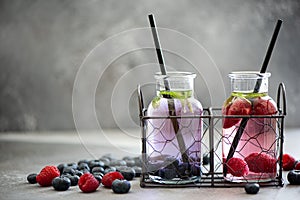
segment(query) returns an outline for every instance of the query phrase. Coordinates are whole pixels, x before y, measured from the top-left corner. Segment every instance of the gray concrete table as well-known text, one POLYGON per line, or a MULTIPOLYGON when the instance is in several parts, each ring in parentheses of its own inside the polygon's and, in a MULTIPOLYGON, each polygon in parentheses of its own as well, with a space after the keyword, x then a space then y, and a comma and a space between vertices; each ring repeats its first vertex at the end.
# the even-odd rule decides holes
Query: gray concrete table
MULTIPOLYGON (((132 188, 128 194, 122 195, 115 194, 109 189, 102 187, 98 188, 97 192, 86 194, 81 192, 77 186, 63 192, 57 192, 51 187, 39 187, 37 184, 33 185, 27 183, 26 176, 30 173, 39 172, 44 165, 56 165, 60 163, 76 162, 84 158, 89 159, 98 158, 104 154, 111 153, 114 157, 121 158, 126 155, 135 156, 139 155, 141 151, 141 143, 139 130, 134 130, 125 132, 117 130, 107 130, 102 132, 50 132, 28 133, 4 133, 0 134, 0 176, 1 180, 0 185, 0 199, 66 199, 120 199, 125 200, 146 199, 207 199, 229 199, 233 200, 238 199, 286 199, 300 199, 300 186, 293 186, 286 183, 282 188, 273 187, 261 188, 259 194, 255 195, 247 195, 242 188, 154 188, 140 188, 139 183, 139 179, 132 180, 132 188)), ((300 159, 300 130, 294 129, 286 130, 285 138, 284 151, 289 153, 300 159)), ((284 178, 286 177, 286 173, 284 173, 284 178)))

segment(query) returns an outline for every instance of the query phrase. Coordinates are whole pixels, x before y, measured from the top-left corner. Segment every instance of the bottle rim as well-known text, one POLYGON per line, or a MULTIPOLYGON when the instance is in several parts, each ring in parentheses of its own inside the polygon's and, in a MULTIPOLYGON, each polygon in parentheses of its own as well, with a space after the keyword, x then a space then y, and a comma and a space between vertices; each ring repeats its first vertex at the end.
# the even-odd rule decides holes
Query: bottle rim
POLYGON ((195 78, 196 76, 196 74, 192 72, 175 71, 170 71, 169 73, 168 71, 166 75, 162 75, 162 73, 160 72, 156 72, 154 76, 156 80, 157 79, 176 78, 195 78))
POLYGON ((259 79, 268 78, 272 75, 271 74, 270 72, 262 73, 258 72, 260 71, 235 71, 228 74, 229 78, 234 79, 259 79))

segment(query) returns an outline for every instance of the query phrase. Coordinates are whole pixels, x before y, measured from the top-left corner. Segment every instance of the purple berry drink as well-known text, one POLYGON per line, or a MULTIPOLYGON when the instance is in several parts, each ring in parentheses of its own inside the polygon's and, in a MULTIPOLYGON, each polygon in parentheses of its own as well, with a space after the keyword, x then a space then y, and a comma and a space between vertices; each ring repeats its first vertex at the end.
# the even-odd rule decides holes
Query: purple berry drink
POLYGON ((193 80, 196 74, 180 72, 171 72, 166 76, 158 74, 155 77, 157 81, 157 96, 153 99, 148 107, 147 114, 150 118, 147 122, 147 142, 148 170, 152 175, 154 180, 168 184, 174 184, 187 183, 193 181, 199 180, 200 176, 201 143, 202 123, 201 116, 203 111, 201 103, 193 97, 193 80), (164 83, 167 80, 171 90, 166 91, 164 83))

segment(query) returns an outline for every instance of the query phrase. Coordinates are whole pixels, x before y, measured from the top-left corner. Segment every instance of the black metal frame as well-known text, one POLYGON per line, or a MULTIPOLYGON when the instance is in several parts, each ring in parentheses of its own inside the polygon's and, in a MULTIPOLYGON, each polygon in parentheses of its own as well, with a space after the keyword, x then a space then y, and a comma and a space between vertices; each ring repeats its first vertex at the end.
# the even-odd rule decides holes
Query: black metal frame
POLYGON ((282 176, 282 157, 283 153, 284 131, 284 119, 286 115, 286 93, 284 84, 280 83, 278 87, 277 96, 277 100, 278 114, 270 116, 269 115, 263 116, 225 116, 221 114, 221 108, 208 108, 204 109, 204 114, 201 116, 181 116, 180 118, 201 118, 204 124, 203 137, 208 135, 208 144, 205 145, 209 151, 209 167, 202 173, 200 182, 184 184, 163 184, 152 181, 149 177, 149 174, 146 170, 147 150, 147 140, 146 136, 147 132, 147 120, 152 119, 162 119, 179 118, 175 116, 159 117, 147 116, 147 109, 144 105, 144 101, 142 92, 140 86, 138 86, 138 94, 140 118, 140 124, 142 131, 142 157, 143 163, 140 184, 141 187, 167 187, 171 188, 180 187, 243 187, 247 182, 235 183, 227 181, 223 178, 223 172, 217 170, 223 169, 219 162, 216 167, 215 159, 220 159, 216 153, 216 151, 221 142, 222 138, 218 138, 216 142, 214 136, 218 134, 221 137, 222 133, 217 126, 218 122, 225 118, 237 117, 240 118, 272 118, 276 119, 277 125, 277 133, 278 137, 277 142, 279 157, 277 175, 275 179, 269 182, 260 182, 260 186, 283 186, 284 184, 282 176), (282 105, 280 104, 282 99, 282 105))

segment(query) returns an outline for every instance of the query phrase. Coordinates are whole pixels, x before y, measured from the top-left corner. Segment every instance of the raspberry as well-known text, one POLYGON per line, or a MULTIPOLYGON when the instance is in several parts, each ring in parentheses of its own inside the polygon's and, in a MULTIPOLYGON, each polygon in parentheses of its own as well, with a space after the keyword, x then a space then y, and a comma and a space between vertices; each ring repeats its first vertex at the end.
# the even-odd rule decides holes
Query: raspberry
POLYGON ((106 174, 105 174, 102 179, 102 183, 105 187, 109 187, 109 189, 112 185, 112 182, 117 179, 124 179, 123 175, 119 172, 110 172, 106 174))
POLYGON ((83 174, 80 178, 78 182, 78 185, 82 192, 87 193, 94 192, 98 188, 100 184, 96 178, 91 174, 89 173, 85 173, 87 174, 83 174))
POLYGON ((228 172, 234 176, 241 177, 241 176, 245 176, 249 173, 249 169, 246 162, 243 160, 242 159, 233 157, 228 160, 227 164, 226 164, 228 168, 228 172))
MULTIPOLYGON (((228 115, 249 115, 251 111, 252 106, 250 101, 244 98, 235 98, 232 103, 230 103, 222 110, 223 114, 228 115)), ((229 128, 237 124, 241 119, 242 118, 224 118, 223 121, 223 128, 229 128)))
POLYGON ((56 177, 60 176, 60 172, 56 166, 45 166, 41 171, 36 177, 37 184, 38 182, 40 186, 51 186, 52 184, 52 180, 56 177))
POLYGON ((287 154, 283 154, 282 163, 283 161, 283 170, 287 170, 285 171, 291 170, 293 169, 296 161, 295 158, 294 159, 291 155, 287 154))
POLYGON ((252 114, 255 115, 269 115, 276 114, 277 112, 277 110, 275 102, 271 99, 265 99, 264 97, 260 97, 253 100, 253 109, 252 114))
POLYGON ((277 160, 271 156, 267 154, 263 153, 252 153, 246 157, 245 160, 248 165, 250 171, 257 173, 271 173, 276 172, 276 164, 277 160))
POLYGON ((296 170, 300 170, 300 160, 296 161, 295 164, 294 169, 296 170))

